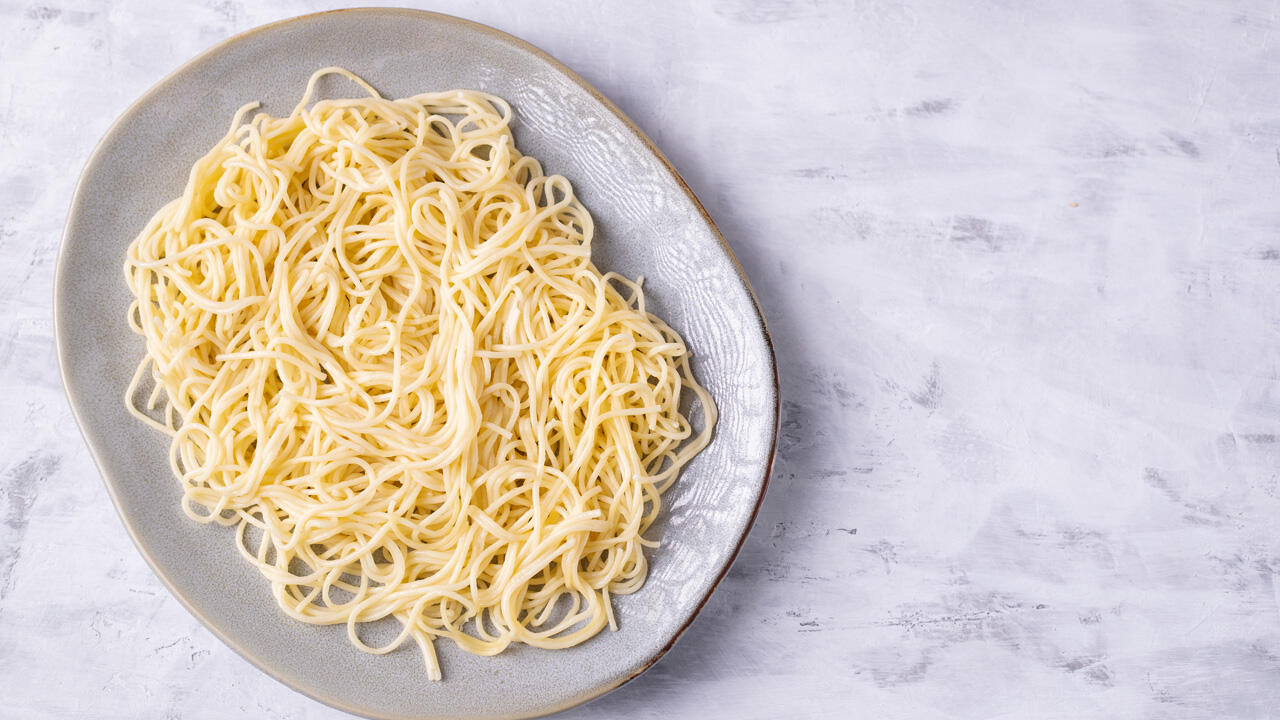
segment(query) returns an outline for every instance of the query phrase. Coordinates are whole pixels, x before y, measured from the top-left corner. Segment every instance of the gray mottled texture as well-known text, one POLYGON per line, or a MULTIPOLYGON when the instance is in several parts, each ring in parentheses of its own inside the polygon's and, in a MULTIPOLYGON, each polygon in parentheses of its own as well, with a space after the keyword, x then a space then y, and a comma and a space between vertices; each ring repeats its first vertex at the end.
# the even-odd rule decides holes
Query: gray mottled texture
MULTIPOLYGON (((715 1, 683 4, 442 2, 431 6, 518 34, 566 62, 614 101, 658 142, 709 208, 753 279, 777 343, 785 411, 775 478, 743 555, 682 641, 642 678, 564 718, 989 718, 1269 718, 1280 704, 1280 242, 1280 16, 1271 3, 1051 1, 1046 3, 715 1)), ((70 420, 54 371, 49 306, 52 261, 75 175, 112 118, 167 71, 232 32, 322 6, 294 0, 271 4, 214 2, 0 5, 0 364, 0 407, 8 429, 0 439, 0 707, 18 717, 342 718, 259 673, 211 636, 162 589, 129 542, 70 420)))

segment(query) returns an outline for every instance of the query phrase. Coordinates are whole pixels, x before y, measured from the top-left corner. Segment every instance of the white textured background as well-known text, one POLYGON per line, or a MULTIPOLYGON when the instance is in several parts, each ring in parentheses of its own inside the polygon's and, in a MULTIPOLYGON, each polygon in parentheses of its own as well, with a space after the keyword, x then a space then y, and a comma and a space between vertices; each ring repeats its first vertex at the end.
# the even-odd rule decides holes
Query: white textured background
MULTIPOLYGON (((1280 717, 1280 19, 1274 2, 861 2, 716 0, 680 3, 443 2, 424 6, 491 24, 543 47, 603 91, 657 141, 706 204, 752 277, 776 339, 784 405, 777 469, 759 520, 732 572, 682 641, 644 677, 564 718, 1051 718, 1280 717)), ((169 597, 132 547, 74 426, 57 378, 50 313, 53 263, 73 184, 93 144, 128 103, 174 67, 227 36, 268 21, 334 6, 326 2, 52 2, 46 5, 0 0, 0 718, 346 718, 275 683, 219 643, 169 597)))

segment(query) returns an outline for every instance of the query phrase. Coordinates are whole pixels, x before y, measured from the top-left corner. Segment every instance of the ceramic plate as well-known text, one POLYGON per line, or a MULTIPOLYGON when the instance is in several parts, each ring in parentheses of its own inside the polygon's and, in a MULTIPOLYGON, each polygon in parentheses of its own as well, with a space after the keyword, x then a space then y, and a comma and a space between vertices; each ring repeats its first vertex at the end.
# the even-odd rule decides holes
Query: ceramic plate
MULTIPOLYGON (((777 420, 776 374, 766 329, 748 284, 722 237, 680 178, 637 128, 578 76, 536 48, 493 29, 442 15, 402 10, 352 10, 303 17, 249 31, 205 53, 163 80, 126 111, 105 136, 87 164, 72 205, 59 258, 55 298, 56 331, 61 369, 71 405, 122 519, 143 555, 177 598, 217 636, 257 666, 300 692, 346 711, 378 718, 530 717, 564 709, 613 689, 652 665, 686 628, 726 571, 755 517, 772 459, 777 420), (347 66, 391 98, 454 88, 481 89, 507 98, 515 110, 514 131, 519 148, 570 179, 598 224, 594 258, 601 269, 645 276, 650 305, 685 337, 695 353, 694 372, 716 397, 721 414, 713 443, 684 470, 651 534, 663 544, 650 554, 651 574, 641 592, 615 599, 620 628, 568 650, 548 651, 519 646, 493 658, 472 657, 446 641, 438 643, 445 680, 429 683, 413 643, 384 657, 365 655, 348 644, 343 627, 313 627, 287 619, 274 604, 266 581, 237 554, 230 529, 194 524, 180 512, 180 489, 167 467, 167 439, 133 420, 120 401, 144 346, 126 325, 130 297, 120 270, 127 245, 161 204, 179 195, 191 164, 222 136, 236 107, 258 99, 271 114, 288 114, 314 70, 331 65, 347 66)), ((352 96, 357 90, 337 77, 320 85, 324 97, 352 96)))

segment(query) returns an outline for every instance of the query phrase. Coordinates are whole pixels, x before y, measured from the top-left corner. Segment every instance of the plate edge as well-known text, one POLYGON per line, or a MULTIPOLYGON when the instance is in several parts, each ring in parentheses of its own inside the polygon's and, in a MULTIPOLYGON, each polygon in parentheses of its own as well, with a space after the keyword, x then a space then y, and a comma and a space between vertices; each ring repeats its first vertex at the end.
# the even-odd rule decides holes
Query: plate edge
POLYGON ((754 505, 733 550, 693 611, 668 642, 633 673, 589 695, 530 715, 499 716, 506 720, 521 720, 547 716, 599 699, 643 674, 661 659, 687 631, 726 576, 739 555, 764 503, 776 459, 777 433, 780 420, 780 387, 774 343, 757 295, 735 253, 705 207, 669 159, 628 115, 572 69, 535 45, 497 28, 448 14, 408 8, 358 7, 304 14, 260 25, 219 41, 166 74, 125 107, 90 151, 73 190, 72 200, 63 225, 54 272, 52 312, 54 341, 60 381, 75 423, 131 541, 153 573, 179 603, 223 644, 268 676, 308 698, 353 715, 381 720, 420 720, 425 716, 371 715, 367 709, 352 707, 336 699, 320 697, 283 679, 206 618, 183 593, 178 591, 142 544, 132 523, 120 511, 120 502, 113 485, 108 482, 98 448, 88 432, 85 416, 68 380, 69 351, 62 332, 66 308, 63 302, 69 232, 74 220, 81 212, 85 179, 101 161, 105 147, 115 137, 143 103, 192 66, 249 37, 298 22, 335 14, 406 15, 470 28, 537 57, 577 85, 611 112, 664 166, 699 213, 730 260, 748 295, 769 354, 773 411, 767 459, 754 505))

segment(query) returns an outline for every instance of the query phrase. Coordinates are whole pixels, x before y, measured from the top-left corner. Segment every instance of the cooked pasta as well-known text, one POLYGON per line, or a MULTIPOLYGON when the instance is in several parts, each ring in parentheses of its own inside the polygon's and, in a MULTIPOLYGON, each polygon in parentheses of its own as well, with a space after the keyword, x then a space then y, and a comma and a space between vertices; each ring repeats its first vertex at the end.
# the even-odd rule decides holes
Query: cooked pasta
POLYGON ((294 112, 279 118, 241 107, 225 136, 193 166, 183 194, 158 211, 128 249, 124 272, 133 295, 131 323, 147 347, 125 401, 137 417, 171 436, 171 467, 184 492, 183 510, 194 520, 235 526, 239 550, 266 578, 282 611, 312 624, 346 624, 350 641, 365 652, 386 653, 411 638, 421 647, 430 678, 441 678, 433 642, 446 637, 473 654, 492 655, 517 642, 544 648, 567 648, 617 624, 610 597, 639 590, 648 573, 644 534, 660 511, 660 495, 711 438, 715 403, 691 375, 688 349, 675 331, 646 309, 641 285, 591 264, 592 219, 564 177, 544 174, 538 162, 516 150, 509 125, 513 112, 503 99, 476 91, 448 91, 389 101, 345 69, 317 71, 294 112), (368 97, 310 102, 318 78, 335 72, 361 85, 368 97), (403 626, 396 641, 374 648, 360 639, 361 624, 392 617, 403 626), (687 389, 702 411, 696 432, 680 403, 687 389))

